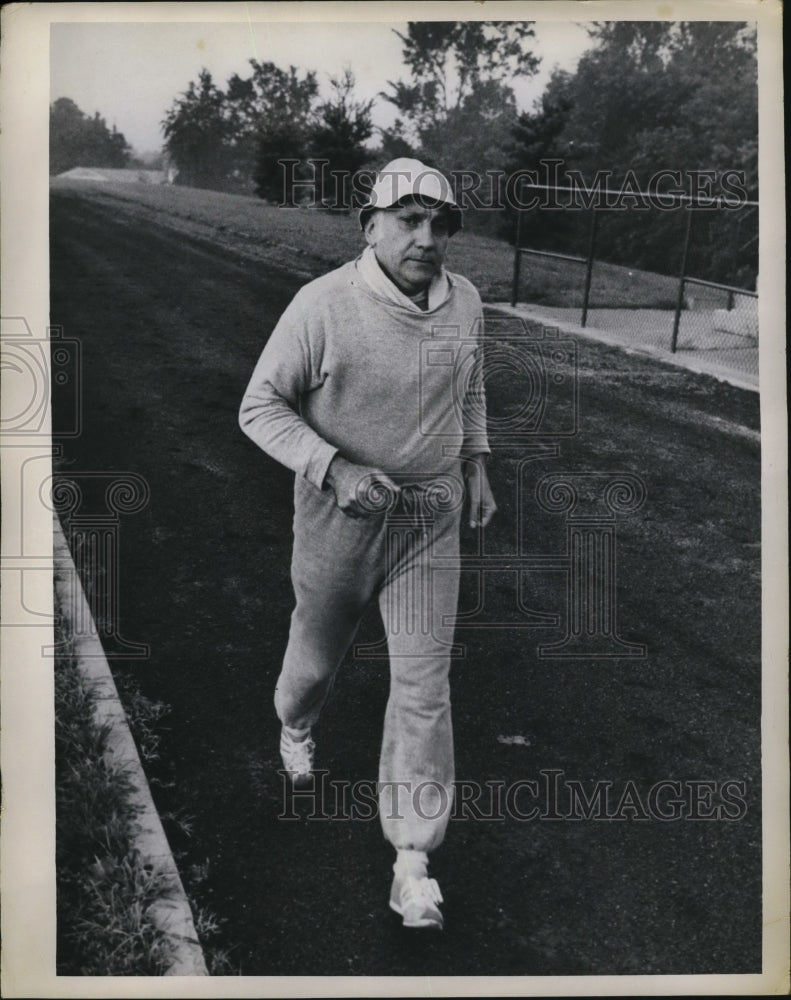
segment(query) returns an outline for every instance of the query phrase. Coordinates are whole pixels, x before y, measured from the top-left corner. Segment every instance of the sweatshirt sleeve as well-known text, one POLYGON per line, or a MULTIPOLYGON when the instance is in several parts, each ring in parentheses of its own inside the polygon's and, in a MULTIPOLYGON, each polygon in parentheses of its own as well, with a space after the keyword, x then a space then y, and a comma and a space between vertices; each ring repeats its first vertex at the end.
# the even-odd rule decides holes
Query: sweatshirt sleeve
POLYGON ((320 345, 311 343, 310 331, 301 304, 299 292, 282 315, 263 351, 254 370, 240 407, 239 422, 243 431, 269 455, 321 489, 330 463, 338 450, 314 431, 300 415, 300 401, 303 394, 321 383, 320 345))
POLYGON ((484 363, 484 352, 483 337, 484 323, 482 307, 476 290, 478 301, 479 313, 475 326, 476 330, 474 360, 472 364, 462 411, 463 419, 463 441, 461 451, 461 458, 469 458, 478 454, 491 452, 486 431, 486 400, 483 375, 484 363))

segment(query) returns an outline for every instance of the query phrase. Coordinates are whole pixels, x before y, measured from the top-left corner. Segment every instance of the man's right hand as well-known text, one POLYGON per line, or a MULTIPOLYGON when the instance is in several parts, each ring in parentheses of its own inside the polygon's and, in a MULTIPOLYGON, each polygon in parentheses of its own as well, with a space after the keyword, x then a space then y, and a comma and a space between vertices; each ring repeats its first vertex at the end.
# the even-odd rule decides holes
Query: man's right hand
POLYGON ((378 469, 353 463, 336 454, 327 470, 325 482, 333 491, 338 506, 345 515, 355 518, 381 515, 392 506, 401 490, 385 473, 378 469))

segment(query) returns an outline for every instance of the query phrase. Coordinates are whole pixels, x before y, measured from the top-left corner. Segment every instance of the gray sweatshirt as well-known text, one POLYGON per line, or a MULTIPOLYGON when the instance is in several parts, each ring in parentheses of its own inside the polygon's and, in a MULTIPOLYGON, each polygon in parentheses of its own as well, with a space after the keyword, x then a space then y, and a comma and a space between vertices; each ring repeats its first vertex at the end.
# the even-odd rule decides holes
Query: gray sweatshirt
POLYGON ((364 277, 359 258, 305 285, 288 305, 260 356, 241 404, 239 422, 246 434, 272 457, 321 489, 330 462, 337 452, 350 461, 392 473, 439 475, 456 470, 460 458, 489 451, 480 353, 483 328, 481 300, 475 287, 464 277, 447 272, 448 294, 439 305, 424 311, 378 293, 364 277))

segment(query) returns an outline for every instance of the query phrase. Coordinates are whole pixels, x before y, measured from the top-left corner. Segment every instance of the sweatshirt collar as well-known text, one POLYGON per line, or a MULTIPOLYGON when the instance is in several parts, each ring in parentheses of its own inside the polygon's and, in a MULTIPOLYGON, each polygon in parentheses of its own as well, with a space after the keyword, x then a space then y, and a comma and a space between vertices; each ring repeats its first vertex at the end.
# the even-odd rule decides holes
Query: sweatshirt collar
MULTIPOLYGON (((398 288, 383 271, 372 247, 367 246, 357 261, 358 269, 363 279, 376 294, 389 301, 412 311, 420 313, 425 312, 398 288)), ((428 311, 432 311, 442 305, 450 295, 450 283, 444 267, 433 277, 428 289, 428 311)))

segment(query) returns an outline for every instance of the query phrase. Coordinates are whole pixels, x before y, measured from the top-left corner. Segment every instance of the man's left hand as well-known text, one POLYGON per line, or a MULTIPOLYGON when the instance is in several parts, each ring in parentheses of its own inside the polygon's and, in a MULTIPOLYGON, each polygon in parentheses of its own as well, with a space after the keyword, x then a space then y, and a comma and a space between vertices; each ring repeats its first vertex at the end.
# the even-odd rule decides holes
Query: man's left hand
POLYGON ((471 528, 484 527, 489 523, 497 508, 490 486, 483 456, 475 456, 465 463, 465 476, 470 506, 470 519, 469 523, 471 528))

